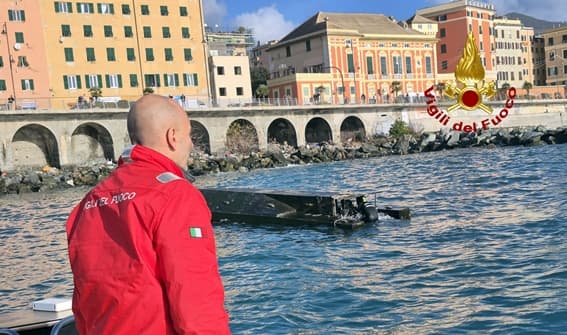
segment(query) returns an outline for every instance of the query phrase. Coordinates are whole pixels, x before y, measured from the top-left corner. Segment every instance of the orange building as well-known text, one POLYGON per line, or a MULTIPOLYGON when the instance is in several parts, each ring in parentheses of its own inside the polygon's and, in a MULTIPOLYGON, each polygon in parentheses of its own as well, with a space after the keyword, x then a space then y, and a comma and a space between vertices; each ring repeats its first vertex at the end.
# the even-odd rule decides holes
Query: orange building
POLYGON ((268 69, 272 76, 268 83, 271 98, 291 100, 297 99, 299 103, 386 102, 393 102, 396 95, 413 98, 435 83, 436 64, 435 37, 413 30, 404 22, 396 22, 393 18, 378 14, 359 14, 319 12, 300 25, 276 44, 268 48, 269 57, 268 69))
POLYGON ((496 80, 495 60, 494 53, 495 48, 494 41, 494 26, 493 22, 495 14, 494 5, 480 1, 462 0, 457 0, 446 3, 421 9, 415 12, 417 14, 435 21, 439 24, 438 33, 437 54, 438 70, 440 74, 447 73, 453 73, 461 57, 468 33, 472 32, 477 42, 486 75, 486 80, 496 80))
MULTIPOLYGON (((97 88, 101 90, 103 98, 132 100, 142 95, 143 91, 150 88, 157 94, 168 95, 184 95, 189 99, 208 99, 209 94, 201 1, 180 0, 144 1, 135 0, 127 1, 104 0, 100 2, 78 1, 26 0, 26 1, 0 1, 0 22, 4 22, 10 43, 0 43, 0 56, 4 59, 9 59, 11 53, 15 69, 10 73, 7 62, 0 68, 1 80, 6 80, 5 91, 0 80, 0 105, 5 95, 14 94, 18 100, 30 100, 39 108, 57 109, 74 107, 80 95, 88 98, 90 89, 97 88), (21 57, 27 58, 20 62, 21 57)), ((18 102, 16 106, 22 108, 28 107, 32 104, 22 105, 18 102)))

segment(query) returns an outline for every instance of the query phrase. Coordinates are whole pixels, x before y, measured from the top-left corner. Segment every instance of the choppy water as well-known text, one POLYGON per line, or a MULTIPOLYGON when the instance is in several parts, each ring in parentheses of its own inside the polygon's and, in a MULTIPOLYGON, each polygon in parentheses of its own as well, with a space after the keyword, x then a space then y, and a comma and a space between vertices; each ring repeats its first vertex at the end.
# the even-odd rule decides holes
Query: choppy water
MULTIPOLYGON (((387 220, 350 232, 324 227, 286 227, 225 223, 216 226, 217 246, 233 334, 567 334, 567 158, 567 145, 532 147, 462 150, 257 171, 246 174, 229 174, 200 178, 199 184, 273 189, 378 191, 380 203, 412 207, 413 215, 411 222, 387 220)), ((70 297, 72 288, 65 247, 64 220, 72 205, 83 196, 84 188, 51 194, 0 197, 0 312, 24 307, 34 299, 61 295, 70 297)))

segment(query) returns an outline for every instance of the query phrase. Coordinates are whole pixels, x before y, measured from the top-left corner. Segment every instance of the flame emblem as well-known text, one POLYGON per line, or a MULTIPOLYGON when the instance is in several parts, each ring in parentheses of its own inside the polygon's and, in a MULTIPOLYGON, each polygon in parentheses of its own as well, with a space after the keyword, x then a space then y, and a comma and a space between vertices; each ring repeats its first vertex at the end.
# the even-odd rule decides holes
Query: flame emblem
POLYGON ((443 94, 458 101, 446 110, 451 112, 457 109, 462 108, 468 110, 472 110, 479 108, 489 114, 492 114, 492 108, 483 103, 483 98, 490 98, 496 94, 495 83, 492 81, 487 84, 483 84, 479 89, 479 85, 484 81, 485 71, 481 61, 480 54, 473 34, 469 33, 463 52, 455 71, 455 79, 462 84, 462 89, 447 82, 443 94))

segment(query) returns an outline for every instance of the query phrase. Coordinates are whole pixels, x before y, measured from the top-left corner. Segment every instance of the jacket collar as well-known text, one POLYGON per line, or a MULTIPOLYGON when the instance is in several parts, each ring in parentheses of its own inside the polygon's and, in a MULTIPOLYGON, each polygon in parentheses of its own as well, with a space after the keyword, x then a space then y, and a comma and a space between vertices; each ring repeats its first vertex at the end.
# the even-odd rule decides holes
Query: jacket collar
POLYGON ((118 162, 119 166, 133 162, 144 162, 173 173, 182 178, 184 178, 191 182, 192 182, 196 179, 184 169, 183 169, 170 159, 162 154, 148 147, 140 145, 132 145, 125 148, 118 162))

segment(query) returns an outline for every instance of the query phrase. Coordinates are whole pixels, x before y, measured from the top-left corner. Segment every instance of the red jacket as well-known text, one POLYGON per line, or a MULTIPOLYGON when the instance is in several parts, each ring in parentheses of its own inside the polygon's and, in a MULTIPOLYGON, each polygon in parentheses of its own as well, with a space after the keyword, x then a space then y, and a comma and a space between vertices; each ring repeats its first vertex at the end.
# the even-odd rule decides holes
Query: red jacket
POLYGON ((128 334, 229 334, 228 317, 224 307, 224 292, 218 268, 210 211, 201 193, 184 178, 183 172, 174 162, 155 151, 142 146, 135 146, 123 154, 118 168, 106 179, 89 192, 72 212, 67 223, 67 232, 70 262, 74 278, 73 310, 80 335, 128 334))

